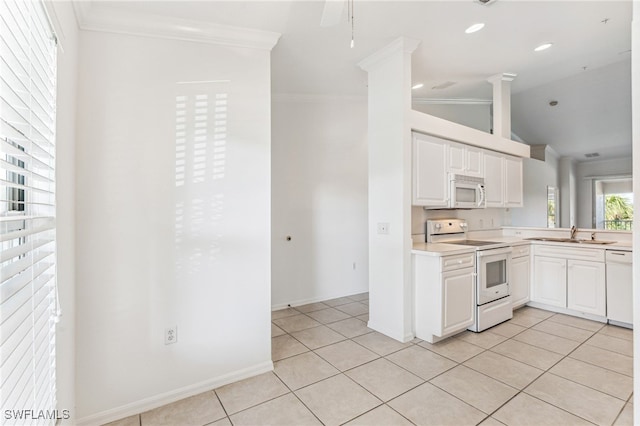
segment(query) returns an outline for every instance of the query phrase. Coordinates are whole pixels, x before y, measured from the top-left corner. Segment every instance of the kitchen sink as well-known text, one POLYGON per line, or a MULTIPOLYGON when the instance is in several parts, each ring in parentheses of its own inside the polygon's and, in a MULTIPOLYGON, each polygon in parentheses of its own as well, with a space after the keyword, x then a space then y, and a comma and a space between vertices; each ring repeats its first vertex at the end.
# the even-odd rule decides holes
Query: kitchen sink
POLYGON ((538 241, 559 242, 573 243, 588 244, 612 244, 617 241, 605 240, 599 240, 581 239, 577 239, 554 237, 532 237, 530 238, 526 238, 526 240, 538 241))
POLYGON ((580 241, 576 239, 567 238, 551 237, 550 237, 533 237, 529 238, 526 238, 526 240, 539 241, 563 242, 569 242, 576 243, 580 241))

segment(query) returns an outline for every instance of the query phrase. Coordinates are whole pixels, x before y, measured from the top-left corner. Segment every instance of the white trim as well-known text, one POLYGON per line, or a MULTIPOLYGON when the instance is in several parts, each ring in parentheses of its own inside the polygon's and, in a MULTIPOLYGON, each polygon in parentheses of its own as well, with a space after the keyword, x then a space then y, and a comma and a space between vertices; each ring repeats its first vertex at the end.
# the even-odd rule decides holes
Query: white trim
POLYGON ((442 99, 434 98, 413 98, 412 101, 413 104, 436 105, 442 105, 446 104, 455 105, 492 105, 493 101, 489 99, 469 98, 440 98, 442 99))
POLYGON ((214 389, 224 385, 274 370, 272 361, 267 361, 262 363, 243 369, 167 392, 94 414, 76 420, 76 425, 86 425, 103 424, 153 409, 170 403, 214 389))
POLYGON ((513 81, 517 76, 517 74, 513 73, 499 73, 488 78, 487 81, 494 84, 494 83, 498 83, 502 81, 509 82, 513 81))
POLYGON ((151 37, 206 43, 229 46, 269 50, 273 48, 280 38, 280 33, 237 27, 214 24, 206 22, 154 15, 120 11, 102 6, 98 14, 94 7, 84 5, 83 2, 73 2, 79 26, 82 30, 151 37))
POLYGON ((55 8, 55 3, 47 1, 43 2, 45 8, 51 29, 56 39, 57 48, 64 53, 64 49, 63 49, 66 38, 63 27, 58 17, 57 12, 55 8))
POLYGON ((632 173, 627 173, 629 174, 623 174, 601 175, 594 175, 584 176, 583 180, 623 180, 632 179, 632 173))
POLYGON ((311 103, 334 102, 367 102, 367 96, 363 95, 334 95, 312 94, 293 94, 281 93, 281 94, 272 94, 272 101, 277 102, 290 102, 311 103))
POLYGON ((420 40, 404 37, 399 37, 388 45, 375 52, 371 55, 359 62, 358 66, 365 71, 369 71, 374 68, 394 54, 400 52, 411 54, 419 45, 421 42, 420 40))
POLYGON ((356 295, 368 292, 368 288, 367 290, 359 292, 346 295, 343 294, 339 295, 335 295, 330 297, 319 297, 308 299, 304 299, 293 301, 288 303, 284 303, 275 305, 272 305, 272 311, 276 311, 282 309, 290 307, 294 307, 306 305, 312 303, 323 302, 325 301, 343 297, 347 297, 356 295))

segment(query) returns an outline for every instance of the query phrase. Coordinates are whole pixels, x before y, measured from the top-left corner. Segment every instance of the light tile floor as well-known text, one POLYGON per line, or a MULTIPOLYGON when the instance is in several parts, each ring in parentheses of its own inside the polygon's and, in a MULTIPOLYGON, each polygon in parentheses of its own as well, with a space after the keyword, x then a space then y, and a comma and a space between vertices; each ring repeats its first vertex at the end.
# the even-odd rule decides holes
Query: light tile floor
POLYGON ((632 331, 583 319, 526 307, 516 311, 512 320, 481 333, 464 332, 437 344, 430 344, 419 339, 403 344, 367 328, 368 294, 357 295, 272 312, 272 354, 274 371, 191 397, 111 424, 116 425, 358 425, 593 425, 631 425, 633 420, 632 390, 632 331))

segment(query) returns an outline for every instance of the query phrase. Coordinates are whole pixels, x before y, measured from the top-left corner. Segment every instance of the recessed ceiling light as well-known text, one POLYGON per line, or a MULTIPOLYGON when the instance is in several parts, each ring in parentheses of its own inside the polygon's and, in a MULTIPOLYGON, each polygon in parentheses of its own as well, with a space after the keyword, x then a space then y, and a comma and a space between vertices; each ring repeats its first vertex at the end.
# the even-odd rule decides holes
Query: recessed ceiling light
POLYGON ((465 30, 465 33, 470 34, 478 31, 484 28, 485 24, 483 23, 477 23, 472 25, 465 30))
POLYGON ((537 52, 539 51, 542 51, 550 48, 553 44, 554 43, 547 43, 540 45, 533 50, 537 52))
POLYGON ((419 89, 423 87, 424 85, 423 83, 419 83, 417 84, 413 86, 412 85, 412 89, 419 89))

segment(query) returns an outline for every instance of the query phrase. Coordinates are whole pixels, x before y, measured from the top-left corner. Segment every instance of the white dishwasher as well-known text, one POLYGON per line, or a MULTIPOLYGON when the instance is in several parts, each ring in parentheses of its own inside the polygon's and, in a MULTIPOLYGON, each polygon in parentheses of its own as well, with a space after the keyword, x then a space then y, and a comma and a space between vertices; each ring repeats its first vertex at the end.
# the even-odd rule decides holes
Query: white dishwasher
POLYGON ((606 250, 606 277, 607 299, 607 317, 610 323, 632 328, 633 316, 632 271, 632 261, 633 253, 628 251, 606 250))

